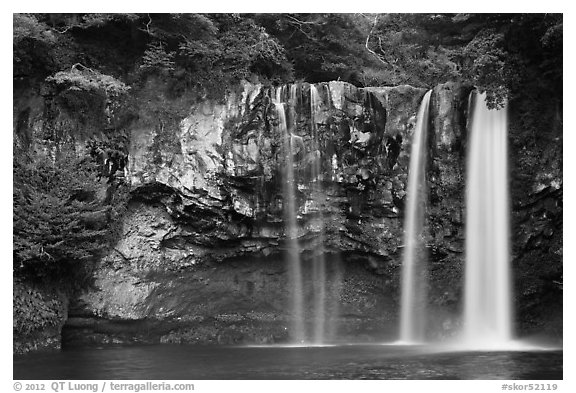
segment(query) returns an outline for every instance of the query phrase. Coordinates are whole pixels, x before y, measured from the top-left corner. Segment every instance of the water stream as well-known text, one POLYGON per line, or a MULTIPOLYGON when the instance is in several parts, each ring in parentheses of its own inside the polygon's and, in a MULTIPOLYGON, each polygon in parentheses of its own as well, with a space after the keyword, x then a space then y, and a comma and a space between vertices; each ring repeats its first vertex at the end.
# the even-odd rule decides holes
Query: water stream
POLYGON ((512 318, 509 249, 509 204, 507 150, 507 112, 505 108, 500 110, 489 110, 485 103, 486 94, 477 94, 473 100, 468 163, 466 198, 466 257, 465 280, 464 329, 464 345, 468 347, 481 348, 493 348, 508 347, 512 338, 512 318))
MULTIPOLYGON (((170 380, 229 379, 252 380, 268 379, 275 380, 300 379, 416 379, 420 380, 443 379, 505 379, 551 380, 563 378, 563 351, 475 352, 445 352, 421 346, 393 346, 372 344, 319 347, 255 347, 156 345, 124 347, 110 346, 101 349, 87 348, 70 348, 58 352, 38 353, 14 357, 13 377, 17 380, 30 379, 57 380, 170 380)), ((552 382, 544 387, 536 386, 542 390, 557 390, 559 382, 555 389, 552 382)))
POLYGON ((425 204, 427 196, 426 181, 426 166, 427 138, 429 118, 429 107, 431 91, 427 91, 420 106, 412 143, 410 159, 406 214, 404 225, 404 249, 402 269, 400 341, 406 343, 419 343, 425 340, 426 303, 427 285, 426 278, 427 274, 425 250, 423 240, 423 234, 425 218, 425 204))
POLYGON ((291 138, 291 134, 287 124, 285 104, 282 101, 284 87, 279 87, 276 91, 276 95, 274 104, 278 119, 279 132, 282 136, 283 140, 283 147, 285 163, 283 167, 283 207, 287 245, 287 251, 289 270, 289 281, 291 298, 292 320, 291 336, 294 343, 301 343, 305 341, 304 311, 304 306, 302 276, 302 269, 300 255, 300 248, 298 242, 298 232, 296 212, 297 204, 296 205, 294 166, 291 138))

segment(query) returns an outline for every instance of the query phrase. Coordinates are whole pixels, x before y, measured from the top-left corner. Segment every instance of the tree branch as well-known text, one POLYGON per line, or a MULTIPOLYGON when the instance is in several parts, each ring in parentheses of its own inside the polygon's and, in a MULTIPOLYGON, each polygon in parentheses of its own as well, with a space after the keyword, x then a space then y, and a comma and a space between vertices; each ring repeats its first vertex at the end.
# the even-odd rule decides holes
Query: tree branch
POLYGON ((311 21, 302 21, 288 14, 285 16, 289 18, 298 25, 306 25, 304 24, 313 25, 320 25, 320 23, 311 21))
POLYGON ((146 24, 146 28, 145 29, 141 28, 139 28, 139 30, 144 31, 149 35, 153 37, 154 37, 154 35, 150 30, 150 26, 152 22, 152 19, 149 13, 147 13, 149 20, 146 24))
MULTIPOLYGON (((391 65, 385 59, 374 51, 369 47, 369 43, 371 36, 372 35, 377 24, 379 15, 377 13, 374 19, 372 27, 370 31, 367 36, 365 43, 365 46, 369 53, 370 53, 376 57, 379 61, 386 65, 391 65)), ((379 45, 381 45, 381 40, 379 37, 379 45)))
POLYGON ((83 65, 84 64, 79 63, 75 63, 75 64, 71 66, 72 71, 73 70, 76 70, 78 66, 82 67, 83 69, 95 74, 97 73, 92 69, 83 65))
POLYGON ((151 35, 149 28, 149 27, 152 22, 152 20, 149 14, 149 12, 147 15, 149 19, 148 23, 146 25, 146 29, 148 33, 149 34, 151 35))
POLYGON ((291 20, 287 22, 294 26, 303 34, 309 39, 312 40, 312 37, 306 32, 302 29, 303 24, 304 25, 320 25, 316 22, 306 21, 302 21, 288 14, 285 16, 291 20))
POLYGON ((54 30, 59 33, 62 34, 66 33, 66 32, 75 27, 79 27, 79 25, 71 25, 61 30, 55 27, 53 27, 53 31, 54 30))

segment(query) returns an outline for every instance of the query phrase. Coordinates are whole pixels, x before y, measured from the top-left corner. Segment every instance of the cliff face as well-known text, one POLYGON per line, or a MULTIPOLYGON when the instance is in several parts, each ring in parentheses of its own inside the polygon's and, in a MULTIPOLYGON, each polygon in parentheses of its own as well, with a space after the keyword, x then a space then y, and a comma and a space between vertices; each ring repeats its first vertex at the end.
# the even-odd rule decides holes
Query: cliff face
MULTIPOLYGON (((100 122, 116 130, 114 135, 104 129, 87 135, 86 129, 52 106, 51 120, 44 115, 27 116, 26 127, 15 125, 18 141, 40 139, 47 121, 63 132, 60 141, 79 148, 88 141, 121 141, 127 161, 105 159, 112 182, 101 186, 111 193, 119 182, 130 186, 130 198, 117 241, 98 263, 91 286, 72 297, 64 333, 65 342, 133 342, 254 343, 286 341, 291 335, 286 231, 283 218, 282 169, 287 164, 273 103, 274 88, 246 83, 222 102, 189 102, 183 94, 166 91, 153 81, 133 94, 128 112, 100 122)), ((349 341, 396 339, 404 209, 410 150, 417 111, 425 90, 406 86, 361 89, 339 81, 315 85, 321 99, 313 114, 309 84, 298 84, 287 114, 291 127, 296 188, 298 241, 302 254, 305 300, 312 296, 312 260, 321 253, 327 260, 327 306, 332 312, 330 336, 349 341)), ((427 178, 429 185, 427 245, 430 275, 429 336, 443 338, 454 333, 459 325, 464 252, 464 201, 467 99, 470 88, 451 83, 436 86, 432 94, 427 178)), ((549 222, 542 219, 539 208, 529 207, 538 211, 523 219, 517 231, 533 237, 535 219, 538 223, 539 252, 554 252, 546 239, 558 239, 557 230, 549 235, 549 222)), ((561 185, 540 199, 561 213, 561 185)), ((535 258, 533 252, 523 247, 513 262, 518 271, 535 258)), ((14 111, 23 114, 27 105, 17 104, 14 111)), ((308 320, 312 305, 306 302, 308 320)), ((539 289, 548 282, 534 284, 539 289)), ((524 293, 518 293, 521 305, 524 293)), ((558 302, 557 294, 549 302, 558 302)), ((556 172, 549 181, 559 178, 556 172)))
MULTIPOLYGON (((96 276, 96 290, 81 295, 74 314, 133 320, 170 320, 172 328, 158 333, 163 341, 210 341, 227 342, 280 341, 288 338, 290 323, 288 267, 284 257, 287 246, 283 214, 282 167, 287 164, 277 117, 271 102, 276 92, 262 86, 245 84, 242 91, 230 96, 224 103, 204 102, 193 106, 175 130, 137 122, 130 132, 129 162, 125 173, 133 194, 119 242, 103 260, 96 276)), ((420 101, 425 91, 407 86, 373 89, 359 89, 343 82, 316 85, 321 101, 314 115, 319 142, 314 143, 311 120, 310 85, 297 85, 296 101, 289 105, 288 116, 293 128, 298 232, 305 274, 304 290, 311 296, 311 259, 320 252, 327 254, 330 303, 339 308, 338 337, 393 337, 396 329, 398 278, 402 241, 402 215, 412 134, 420 101), (314 164, 321 168, 319 177, 313 170, 314 164)))

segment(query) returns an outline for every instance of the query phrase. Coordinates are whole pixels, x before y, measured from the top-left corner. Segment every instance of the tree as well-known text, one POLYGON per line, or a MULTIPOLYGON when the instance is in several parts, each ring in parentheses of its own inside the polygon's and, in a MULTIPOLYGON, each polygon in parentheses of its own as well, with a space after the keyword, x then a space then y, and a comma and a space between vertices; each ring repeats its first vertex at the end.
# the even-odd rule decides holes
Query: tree
POLYGON ((147 49, 144 54, 140 68, 142 70, 152 72, 158 72, 164 75, 169 75, 175 71, 175 63, 174 61, 175 51, 167 52, 161 41, 156 41, 149 44, 147 49))
POLYGON ((47 25, 39 20, 34 14, 14 14, 13 19, 13 59, 14 75, 30 75, 35 69, 40 68, 42 73, 47 73, 51 67, 53 62, 52 55, 52 50, 57 40, 57 38, 47 25))
POLYGON ((114 212, 111 206, 103 206, 98 199, 98 172, 94 163, 89 159, 79 159, 69 155, 64 155, 56 160, 46 157, 38 157, 33 161, 20 157, 14 160, 13 212, 13 244, 14 270, 17 275, 25 275, 29 277, 73 277, 77 272, 81 272, 95 256, 102 252, 108 241, 114 212))
POLYGON ((390 85, 407 84, 430 88, 435 85, 446 81, 459 79, 459 67, 454 59, 453 34, 451 28, 454 22, 448 17, 441 14, 378 14, 364 16, 372 21, 372 26, 366 37, 365 47, 379 62, 381 83, 390 85))
POLYGON ((489 106, 501 107, 505 101, 527 93, 533 88, 541 91, 562 90, 562 15, 558 14, 378 14, 365 16, 373 20, 372 26, 366 38, 366 50, 380 62, 382 82, 392 84, 409 84, 428 87, 451 80, 459 81, 476 86, 479 90, 487 92, 489 106))
POLYGON ((255 21, 263 26, 285 48, 288 59, 294 64, 295 77, 310 82, 317 82, 331 80, 343 80, 356 84, 360 84, 359 75, 364 67, 368 66, 372 61, 364 48, 363 40, 368 26, 368 21, 353 14, 259 14, 254 16, 255 21))

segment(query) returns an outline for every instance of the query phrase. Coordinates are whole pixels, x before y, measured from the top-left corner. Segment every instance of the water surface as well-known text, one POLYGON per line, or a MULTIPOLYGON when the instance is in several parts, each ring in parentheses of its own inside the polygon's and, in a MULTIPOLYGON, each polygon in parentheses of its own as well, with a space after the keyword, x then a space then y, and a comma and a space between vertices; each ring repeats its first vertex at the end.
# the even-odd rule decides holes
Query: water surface
POLYGON ((535 379, 563 379, 563 351, 464 352, 440 352, 436 349, 415 346, 377 345, 347 345, 320 347, 249 347, 170 345, 150 345, 144 346, 66 349, 55 353, 31 354, 14 356, 14 379, 89 379, 125 380, 134 379, 155 380, 243 379, 247 380, 276 379, 535 379))

